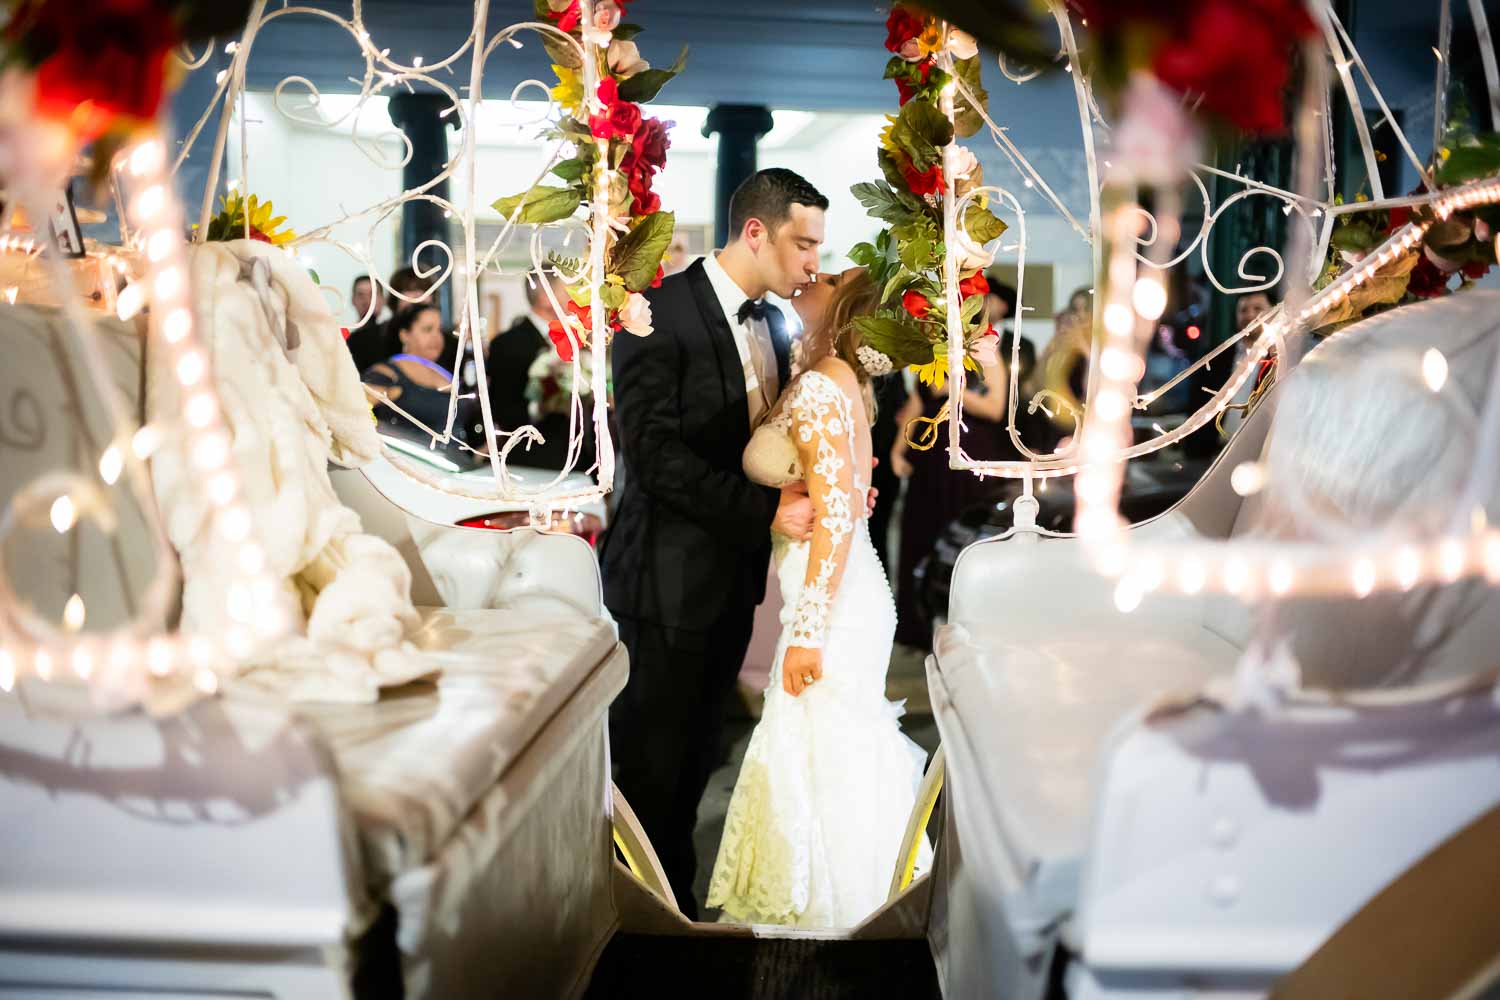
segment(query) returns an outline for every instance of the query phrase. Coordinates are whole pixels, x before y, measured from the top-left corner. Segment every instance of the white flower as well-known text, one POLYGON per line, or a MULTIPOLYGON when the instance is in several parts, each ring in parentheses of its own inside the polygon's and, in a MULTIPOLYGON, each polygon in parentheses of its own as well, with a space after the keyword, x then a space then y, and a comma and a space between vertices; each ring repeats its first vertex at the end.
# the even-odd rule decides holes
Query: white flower
POLYGON ((637 46, 633 41, 615 40, 608 44, 607 59, 610 70, 614 75, 627 79, 642 71, 650 68, 649 63, 641 57, 637 46))
POLYGON ((625 303, 618 312, 618 318, 624 329, 633 335, 641 337, 648 336, 653 332, 651 307, 649 303, 641 293, 630 293, 625 303))
POLYGON ((906 61, 911 62, 917 62, 924 58, 919 41, 915 38, 911 38, 904 42, 897 53, 906 61))
POLYGON ((991 334, 985 334, 971 344, 969 353, 981 367, 991 367, 999 363, 998 344, 998 337, 991 334))
POLYGON ((865 370, 872 376, 880 376, 888 374, 894 371, 894 366, 891 358, 879 351, 867 345, 860 345, 856 352, 856 356, 865 370))
POLYGON ((978 52, 977 43, 973 36, 959 29, 950 29, 948 37, 948 49, 954 58, 962 60, 975 57, 978 52))
POLYGON ((611 34, 621 21, 621 12, 614 0, 600 0, 593 8, 592 19, 582 23, 582 33, 585 43, 602 48, 610 44, 611 34))
POLYGON ((958 146, 954 154, 951 175, 955 181, 967 178, 972 175, 979 166, 978 160, 971 150, 966 147, 958 146))
POLYGON ((983 247, 976 246, 971 238, 961 231, 957 235, 956 243, 957 267, 960 272, 987 269, 994 261, 994 252, 986 252, 983 247))

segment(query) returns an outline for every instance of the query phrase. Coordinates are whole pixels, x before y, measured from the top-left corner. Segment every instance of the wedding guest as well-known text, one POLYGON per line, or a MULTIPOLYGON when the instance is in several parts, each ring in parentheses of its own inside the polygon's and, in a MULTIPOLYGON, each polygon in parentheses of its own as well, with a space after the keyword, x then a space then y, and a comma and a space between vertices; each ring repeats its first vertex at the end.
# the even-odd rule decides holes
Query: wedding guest
MULTIPOLYGON (((948 399, 948 386, 939 389, 918 381, 896 418, 898 433, 889 458, 894 473, 907 482, 901 521, 897 592, 897 641, 923 650, 930 648, 931 623, 922 616, 917 593, 918 567, 930 553, 946 526, 967 507, 985 495, 989 486, 972 472, 950 469, 945 422, 939 424, 930 448, 912 448, 907 438, 920 439, 921 434, 907 432, 915 419, 937 420, 948 399)), ((981 363, 982 380, 971 378, 963 389, 964 434, 962 440, 965 451, 976 460, 1002 460, 1016 457, 1005 429, 1009 382, 1005 363, 997 354, 981 363)))
POLYGON ((1017 293, 1014 287, 999 281, 990 281, 985 303, 986 317, 989 324, 1000 331, 1004 324, 1015 317, 1017 304, 1017 293))
MULTIPOLYGON (((528 311, 491 341, 486 357, 486 370, 491 411, 497 430, 511 431, 530 422, 526 395, 532 364, 543 351, 554 351, 546 331, 557 316, 541 281, 528 280, 525 289, 528 311)), ((562 281, 554 277, 550 279, 553 294, 561 305, 567 298, 562 281)))
MULTIPOLYGON (((385 403, 376 404, 374 411, 383 431, 427 443, 431 432, 440 432, 446 427, 453 373, 438 360, 443 348, 441 314, 434 304, 417 304, 400 311, 391 322, 392 331, 399 345, 399 351, 364 371, 361 380, 381 393, 405 415, 385 403), (428 430, 416 427, 411 420, 420 421, 428 430)), ((453 432, 460 440, 476 444, 471 430, 478 421, 477 402, 472 398, 461 398, 453 432)), ((449 451, 461 450, 455 445, 449 444, 449 451)))
POLYGON ((875 508, 866 521, 877 554, 889 576, 896 565, 889 549, 889 531, 893 512, 899 499, 901 482, 889 459, 900 431, 896 418, 909 396, 902 372, 894 373, 873 378, 873 394, 876 406, 875 421, 871 428, 872 454, 880 459, 872 474, 871 485, 878 491, 875 508))
POLYGON ((360 322, 350 329, 346 342, 357 369, 361 372, 390 355, 395 349, 387 323, 381 317, 384 310, 384 292, 375 286, 368 274, 362 274, 355 278, 351 287, 350 304, 360 322))

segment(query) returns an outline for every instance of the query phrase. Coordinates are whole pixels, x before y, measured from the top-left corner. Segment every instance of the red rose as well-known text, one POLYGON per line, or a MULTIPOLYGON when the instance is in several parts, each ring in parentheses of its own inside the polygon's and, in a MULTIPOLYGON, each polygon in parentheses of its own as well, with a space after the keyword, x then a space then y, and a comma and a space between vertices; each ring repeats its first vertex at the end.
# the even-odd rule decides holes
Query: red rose
POLYGON ((1406 206, 1397 206, 1389 209, 1388 216, 1387 234, 1393 233, 1409 223, 1412 211, 1406 206))
POLYGON ((988 282, 982 273, 976 272, 975 274, 960 281, 959 288, 961 298, 966 299, 972 296, 987 294, 989 290, 988 282))
POLYGON ((650 170, 640 169, 628 174, 629 189, 634 198, 632 205, 632 214, 636 216, 648 215, 660 209, 660 197, 651 190, 652 176, 650 170))
POLYGON ((572 340, 559 321, 554 320, 549 324, 548 335, 560 359, 565 362, 572 362, 574 354, 574 348, 572 340))
POLYGON ((596 93, 599 99, 607 108, 615 104, 619 100, 618 93, 618 82, 611 77, 607 77, 599 83, 596 93))
POLYGON ((605 106, 605 113, 601 115, 589 115, 590 127, 593 137, 603 139, 631 138, 641 124, 642 118, 639 105, 618 99, 618 83, 612 78, 607 78, 599 84, 597 92, 599 98, 605 106))
POLYGON ((664 266, 659 265, 658 270, 650 285, 653 288, 659 288, 665 275, 664 266))
POLYGON ((888 31, 885 47, 893 53, 898 52, 904 43, 920 35, 926 22, 924 17, 901 5, 895 5, 892 9, 886 23, 888 31))
POLYGON ((899 104, 904 107, 916 94, 916 90, 904 78, 898 77, 895 80, 899 95, 899 104))
POLYGON ((666 125, 657 118, 642 120, 632 139, 631 149, 627 151, 621 163, 621 169, 629 173, 642 166, 657 170, 664 168, 666 156, 670 143, 666 125))
POLYGON ((914 289, 909 289, 903 294, 902 301, 903 308, 914 318, 923 319, 929 314, 931 307, 929 300, 920 292, 914 289))
POLYGON ((1431 262, 1424 253, 1419 255, 1417 262, 1410 273, 1407 289, 1409 293, 1419 298, 1427 299, 1439 297, 1447 293, 1449 277, 1431 262))
POLYGON ((935 164, 928 171, 919 172, 909 164, 902 168, 902 174, 907 183, 911 193, 921 196, 928 194, 938 193, 942 191, 944 181, 940 164, 935 164))
POLYGON ((1491 264, 1483 261, 1472 261, 1462 266, 1461 271, 1462 275, 1467 279, 1476 281, 1484 277, 1489 271, 1491 264))
POLYGON ((574 0, 565 10, 560 12, 549 10, 546 16, 556 22, 558 29, 566 33, 570 33, 577 29, 581 21, 581 12, 578 0, 574 0))

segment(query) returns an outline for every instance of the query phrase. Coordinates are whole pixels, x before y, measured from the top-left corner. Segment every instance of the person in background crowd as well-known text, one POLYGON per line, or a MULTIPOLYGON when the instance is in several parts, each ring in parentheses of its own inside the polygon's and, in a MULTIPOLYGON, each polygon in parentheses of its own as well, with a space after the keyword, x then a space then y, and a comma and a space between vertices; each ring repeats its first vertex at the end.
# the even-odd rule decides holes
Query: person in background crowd
POLYGON ((1086 287, 1078 287, 1070 294, 1066 311, 1070 313, 1086 317, 1091 319, 1093 306, 1093 290, 1086 287))
POLYGON ((875 506, 866 522, 876 552, 889 577, 895 567, 893 555, 889 550, 889 531, 892 515, 900 494, 901 481, 889 460, 900 430, 896 419, 908 396, 903 373, 899 371, 873 378, 872 390, 875 401, 875 420, 871 428, 872 453, 878 460, 872 474, 871 484, 878 492, 875 506))
MULTIPOLYGON (((438 361, 444 343, 440 312, 435 305, 419 303, 397 313, 389 326, 400 347, 398 352, 366 369, 361 376, 365 383, 383 394, 411 419, 383 403, 377 404, 374 412, 383 432, 427 443, 429 435, 413 424, 412 419, 419 421, 432 431, 440 432, 446 425, 449 405, 449 387, 455 375, 438 361)), ((461 398, 453 433, 463 441, 477 445, 471 429, 478 423, 477 400, 461 398)), ((458 446, 449 444, 449 451, 459 451, 458 446)))
MULTIPOLYGON (((920 611, 916 585, 917 567, 930 553, 947 525, 971 504, 985 496, 991 485, 969 472, 949 468, 946 422, 939 426, 936 444, 925 450, 910 447, 905 429, 917 418, 937 419, 948 398, 948 384, 939 390, 919 381, 896 417, 897 433, 889 461, 895 474, 907 482, 901 521, 900 554, 897 581, 897 641, 923 650, 930 648, 931 624, 920 611)), ((963 387, 964 451, 977 460, 1003 460, 1017 457, 1006 430, 1009 384, 1006 363, 998 355, 980 364, 982 379, 970 378, 963 387)))
POLYGON ((673 233, 666 260, 663 266, 665 276, 681 271, 687 267, 689 260, 686 235, 679 231, 673 233))
MULTIPOLYGON (((388 284, 392 292, 392 307, 397 313, 414 304, 431 304, 436 308, 438 300, 433 296, 431 280, 419 276, 411 266, 398 268, 392 275, 388 284)), ((460 365, 457 356, 457 336, 450 330, 445 330, 443 348, 438 358, 444 368, 456 372, 463 371, 468 377, 466 385, 472 388, 474 381, 468 364, 460 365)))
MULTIPOLYGON (((529 275, 525 290, 528 307, 527 312, 491 341, 486 357, 486 368, 491 411, 497 430, 512 431, 530 422, 526 396, 529 373, 533 363, 542 352, 554 350, 546 332, 557 316, 541 282, 529 275)), ((567 299, 562 280, 551 277, 553 294, 561 305, 567 299)), ((512 452, 518 463, 524 461, 522 451, 512 452)))
MULTIPOLYGON (((1224 412, 1221 423, 1226 441, 1243 424, 1245 409, 1253 393, 1274 366, 1274 351, 1252 379, 1248 380, 1231 401, 1231 407, 1224 412)), ((1242 294, 1236 299, 1235 320, 1236 333, 1242 331, 1262 315, 1272 309, 1275 304, 1269 291, 1262 290, 1242 294)), ((1247 350, 1246 341, 1242 339, 1234 349, 1234 369, 1243 363, 1247 350)))
POLYGON ((387 324, 382 318, 385 305, 383 291, 375 286, 369 275, 360 275, 352 282, 350 302, 359 323, 350 329, 346 342, 357 369, 361 372, 390 355, 396 347, 391 342, 387 324))
POLYGON ((1003 330, 1003 324, 1015 318, 1017 305, 1017 293, 1014 287, 999 281, 991 281, 985 302, 986 318, 989 324, 997 330, 1003 330))

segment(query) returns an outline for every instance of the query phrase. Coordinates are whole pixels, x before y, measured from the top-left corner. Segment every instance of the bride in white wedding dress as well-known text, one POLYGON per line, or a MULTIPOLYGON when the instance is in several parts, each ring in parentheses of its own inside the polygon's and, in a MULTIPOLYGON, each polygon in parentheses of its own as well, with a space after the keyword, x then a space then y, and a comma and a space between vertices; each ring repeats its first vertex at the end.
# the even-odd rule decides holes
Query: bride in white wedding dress
MULTIPOLYGON (((823 276, 794 302, 809 334, 803 339, 803 373, 793 380, 744 453, 745 472, 758 483, 777 487, 805 479, 817 515, 810 543, 774 537, 774 558, 784 602, 782 630, 759 724, 754 731, 732 796, 706 902, 737 922, 813 927, 852 927, 885 902, 925 763, 925 753, 899 730, 900 708, 884 699, 896 617, 892 592, 866 527, 872 399, 851 317, 874 310, 878 293, 861 268, 836 277, 823 276)), ((924 842, 917 866, 925 869, 931 852, 924 842)))

